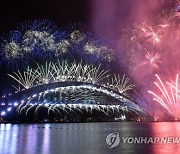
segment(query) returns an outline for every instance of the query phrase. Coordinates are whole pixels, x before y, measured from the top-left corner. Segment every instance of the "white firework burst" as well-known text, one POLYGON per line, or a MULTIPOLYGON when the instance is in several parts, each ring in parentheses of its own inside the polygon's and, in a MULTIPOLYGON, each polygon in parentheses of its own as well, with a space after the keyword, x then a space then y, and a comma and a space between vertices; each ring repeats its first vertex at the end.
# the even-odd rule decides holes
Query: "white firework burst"
POLYGON ((106 70, 100 70, 100 66, 102 65, 100 65, 97 67, 91 66, 91 70, 89 75, 92 82, 94 84, 99 82, 106 78, 107 78, 111 75, 107 74, 109 72, 109 70, 104 71, 106 70))
POLYGON ((82 63, 76 64, 75 62, 74 64, 74 68, 73 66, 74 70, 75 79, 76 77, 77 81, 82 82, 88 82, 89 80, 89 75, 90 67, 88 65, 84 65, 83 67, 82 63))
POLYGON ((102 56, 103 58, 104 59, 109 61, 109 62, 113 60, 114 58, 113 50, 109 48, 106 46, 96 45, 93 43, 88 41, 83 47, 84 51, 90 54, 97 54, 98 57, 102 56))
POLYGON ((63 62, 58 61, 58 65, 56 64, 53 65, 54 72, 56 72, 55 76, 56 75, 55 81, 56 80, 58 82, 64 82, 68 80, 70 78, 72 78, 72 74, 74 73, 73 70, 74 72, 73 63, 71 67, 68 65, 67 61, 61 61, 63 62))
POLYGON ((54 76, 56 72, 54 72, 53 66, 54 66, 51 61, 49 64, 46 62, 45 67, 42 65, 37 64, 38 68, 37 67, 36 73, 37 77, 36 77, 38 81, 38 84, 47 84, 51 82, 54 82, 55 81, 55 77, 54 76))
POLYGON ((4 47, 4 51, 6 58, 15 58, 19 57, 22 53, 21 54, 21 49, 19 45, 16 43, 12 41, 13 42, 6 43, 4 47))
POLYGON ((115 75, 112 79, 112 83, 110 84, 107 83, 107 79, 109 79, 110 75, 108 74, 109 70, 101 70, 100 68, 101 64, 97 67, 96 67, 92 65, 84 65, 81 63, 83 62, 79 63, 74 62, 70 64, 66 61, 56 63, 48 62, 45 63, 45 66, 37 64, 37 69, 33 69, 28 67, 27 71, 20 73, 20 71, 19 71, 13 75, 7 74, 16 81, 17 81, 19 85, 15 87, 19 91, 23 88, 27 89, 31 88, 35 86, 49 84, 49 83, 68 82, 80 82, 96 84, 102 85, 100 84, 106 85, 110 88, 120 93, 124 93, 125 94, 126 92, 134 87, 134 85, 128 83, 130 79, 125 77, 125 74, 121 79, 120 75, 115 75))
POLYGON ((89 52, 87 53, 93 54, 98 51, 98 48, 93 44, 89 42, 87 42, 84 46, 84 51, 89 52))
POLYGON ((124 74, 122 78, 121 78, 119 74, 118 75, 114 75, 114 78, 112 78, 112 81, 110 86, 114 89, 118 91, 120 93, 124 93, 124 94, 129 90, 134 89, 132 88, 136 85, 131 84, 128 84, 128 83, 130 79, 131 78, 126 78, 124 74))
POLYGON ((54 38, 55 37, 51 34, 50 34, 46 31, 37 31, 30 30, 26 31, 26 32, 24 36, 24 42, 23 40, 24 50, 27 51, 29 50, 28 46, 29 47, 30 45, 30 49, 32 48, 37 44, 39 44, 45 51, 48 50, 52 50, 56 49, 54 38))
POLYGON ((58 56, 68 52, 68 48, 70 45, 69 41, 67 40, 63 40, 59 42, 56 44, 56 55, 58 56))
POLYGON ((74 30, 70 35, 71 40, 76 43, 78 43, 84 40, 85 38, 85 34, 81 32, 78 30, 74 30))
POLYGON ((31 69, 28 67, 27 71, 26 71, 22 73, 19 71, 16 73, 14 73, 14 76, 9 74, 8 75, 12 78, 19 83, 19 87, 13 86, 13 87, 19 91, 22 89, 20 88, 21 86, 26 89, 32 88, 34 86, 34 82, 36 79, 37 78, 36 71, 35 71, 32 69, 31 69))

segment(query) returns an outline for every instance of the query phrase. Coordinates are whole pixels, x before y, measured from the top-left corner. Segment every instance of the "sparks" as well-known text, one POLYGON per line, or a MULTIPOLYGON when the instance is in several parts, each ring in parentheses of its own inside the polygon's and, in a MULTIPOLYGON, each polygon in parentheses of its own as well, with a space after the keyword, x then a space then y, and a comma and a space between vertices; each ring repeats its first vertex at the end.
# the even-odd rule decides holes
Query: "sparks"
POLYGON ((171 114, 176 119, 180 119, 180 111, 179 113, 180 107, 180 97, 179 82, 178 84, 179 78, 179 74, 176 75, 176 77, 175 82, 165 82, 165 84, 157 74, 156 75, 157 80, 158 78, 158 82, 154 82, 155 86, 159 89, 160 94, 151 91, 147 91, 154 96, 153 100, 155 100, 157 102, 167 110, 169 114, 171 114))
POLYGON ((54 63, 50 62, 46 62, 45 66, 37 64, 37 69, 33 69, 28 67, 27 71, 26 71, 22 73, 19 71, 13 75, 9 74, 7 75, 9 76, 17 82, 18 82, 19 86, 12 86, 15 88, 20 92, 23 88, 27 89, 40 85, 44 85, 52 83, 65 82, 80 82, 96 84, 101 84, 106 86, 110 88, 114 87, 115 88, 112 88, 120 93, 124 93, 132 89, 134 85, 128 83, 130 79, 129 78, 125 78, 125 74, 122 78, 118 75, 114 75, 114 78, 112 78, 112 83, 110 84, 106 81, 110 78, 110 74, 108 74, 109 70, 102 70, 100 64, 97 68, 92 65, 84 65, 81 63, 77 63, 75 62, 69 65, 67 61, 61 61, 63 62, 54 63))

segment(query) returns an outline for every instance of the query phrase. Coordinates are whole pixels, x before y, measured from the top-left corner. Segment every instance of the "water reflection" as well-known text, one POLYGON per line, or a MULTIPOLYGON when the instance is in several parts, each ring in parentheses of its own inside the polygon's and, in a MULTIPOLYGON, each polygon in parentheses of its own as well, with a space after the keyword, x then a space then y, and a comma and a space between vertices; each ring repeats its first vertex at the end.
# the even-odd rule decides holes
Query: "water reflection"
POLYGON ((3 154, 4 153, 7 151, 12 151, 12 153, 15 153, 17 145, 17 133, 13 133, 13 132, 17 132, 18 127, 16 126, 12 127, 9 123, 8 125, 1 125, 0 138, 0 144, 1 142, 0 150, 3 154), (8 144, 3 144, 6 143, 8 144), (14 144, 11 144, 12 143, 14 144))
POLYGON ((3 124, 0 125, 0 153, 3 154, 51 154, 68 153, 79 154, 84 153, 88 154, 97 153, 104 153, 102 154, 111 153, 145 153, 143 152, 156 154, 167 153, 180 153, 180 144, 163 144, 159 143, 153 144, 132 144, 124 143, 120 142, 119 146, 113 149, 108 149, 105 140, 106 136, 110 133, 115 132, 119 132, 121 137, 141 137, 139 136, 148 137, 180 137, 180 123, 144 123, 124 122, 119 123, 88 123, 60 124, 23 124, 19 125, 3 124))
MULTIPOLYGON (((151 126, 152 132, 152 136, 163 138, 161 137, 180 137, 180 123, 174 123, 164 122, 162 123, 153 123, 151 126)), ((153 144, 152 149, 151 147, 152 153, 156 154, 163 153, 170 153, 174 154, 176 153, 180 153, 180 144, 171 143, 167 144, 157 143, 158 144, 153 144)))

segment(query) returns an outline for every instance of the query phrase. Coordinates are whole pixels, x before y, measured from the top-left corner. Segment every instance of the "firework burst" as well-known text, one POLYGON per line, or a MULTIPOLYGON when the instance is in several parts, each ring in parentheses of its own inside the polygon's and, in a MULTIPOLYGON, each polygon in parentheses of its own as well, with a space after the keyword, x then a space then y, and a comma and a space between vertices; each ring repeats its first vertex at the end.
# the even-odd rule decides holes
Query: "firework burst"
POLYGON ((147 91, 154 96, 153 100, 155 100, 157 102, 164 108, 168 111, 168 113, 174 116, 175 120, 178 119, 180 119, 180 111, 179 113, 180 107, 180 97, 179 82, 178 84, 179 79, 179 75, 177 73, 175 81, 171 82, 166 82, 164 83, 156 73, 156 76, 158 80, 158 82, 154 82, 155 86, 158 88, 159 92, 157 93, 151 91, 147 91))
POLYGON ((130 79, 131 78, 126 78, 124 74, 122 78, 118 75, 114 75, 114 78, 112 78, 112 82, 111 83, 113 84, 111 84, 114 89, 118 89, 116 90, 120 92, 118 93, 124 93, 124 94, 129 90, 134 88, 132 87, 136 86, 132 84, 128 84, 128 83, 130 79))
POLYGON ((161 55, 158 53, 152 54, 151 52, 151 55, 148 51, 145 56, 146 59, 145 62, 144 62, 138 66, 145 65, 149 65, 153 68, 158 69, 159 68, 159 64, 163 63, 162 62, 161 59, 161 55))
POLYGON ((69 59, 71 58, 76 59, 78 53, 78 56, 85 61, 91 59, 91 61, 96 60, 100 60, 106 62, 106 61, 110 62, 114 60, 114 51, 110 48, 98 42, 96 38, 76 28, 70 32, 62 31, 50 22, 46 21, 35 21, 31 22, 28 22, 19 27, 18 30, 10 32, 10 34, 7 39, 3 38, 1 45, 0 55, 2 60, 0 62, 11 69, 15 68, 17 69, 19 65, 25 63, 30 64, 35 59, 52 60, 62 59, 65 57, 69 59), (91 55, 87 57, 86 54, 91 55))
POLYGON ((124 93, 125 94, 128 90, 132 89, 134 85, 128 83, 130 79, 125 77, 125 74, 121 79, 119 75, 114 75, 114 78, 112 78, 112 82, 110 85, 107 81, 109 80, 110 74, 108 74, 109 70, 102 70, 100 66, 102 65, 97 66, 99 67, 95 67, 92 65, 84 65, 81 63, 77 63, 75 62, 71 64, 68 64, 66 60, 61 62, 55 63, 50 62, 46 62, 45 66, 37 64, 37 69, 33 69, 28 67, 27 71, 26 71, 22 73, 19 71, 13 75, 9 74, 8 75, 16 81, 20 85, 16 86, 12 86, 14 87, 19 91, 23 90, 21 89, 23 88, 28 89, 39 85, 43 85, 51 83, 66 82, 80 82, 96 84, 102 84, 102 86, 105 82, 105 86, 110 88, 114 87, 113 89, 118 92, 120 93, 124 93))
POLYGON ((148 40, 146 41, 152 42, 154 44, 158 45, 160 43, 160 39, 161 35, 159 34, 161 34, 161 30, 156 30, 151 27, 153 26, 150 26, 144 23, 141 27, 140 25, 140 28, 142 32, 142 36, 148 40))
POLYGON ((36 75, 36 71, 35 71, 32 69, 31 69, 28 67, 27 71, 23 72, 23 74, 19 73, 21 72, 19 71, 16 73, 14 73, 14 76, 13 76, 9 74, 7 75, 9 76, 19 83, 19 86, 18 87, 12 86, 19 91, 20 91, 20 86, 21 86, 26 89, 32 88, 34 84, 34 80, 35 81, 37 77, 36 75))

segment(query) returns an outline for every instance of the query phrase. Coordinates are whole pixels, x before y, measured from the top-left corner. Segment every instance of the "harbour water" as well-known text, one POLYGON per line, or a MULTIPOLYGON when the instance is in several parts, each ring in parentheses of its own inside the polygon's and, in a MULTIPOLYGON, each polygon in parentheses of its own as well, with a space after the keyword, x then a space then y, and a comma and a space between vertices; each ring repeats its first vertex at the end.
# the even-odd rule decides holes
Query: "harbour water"
POLYGON ((153 143, 125 143, 121 140, 117 147, 109 148, 106 142, 107 135, 111 133, 116 132, 122 137, 154 137, 158 138, 167 137, 180 137, 180 122, 157 122, 147 123, 125 122, 109 122, 107 123, 69 123, 47 124, 0 124, 0 154, 102 154, 109 154, 118 153, 125 154, 132 153, 139 154, 144 153, 159 154, 172 153, 170 154, 180 153, 180 143, 159 143, 161 142, 153 143))

